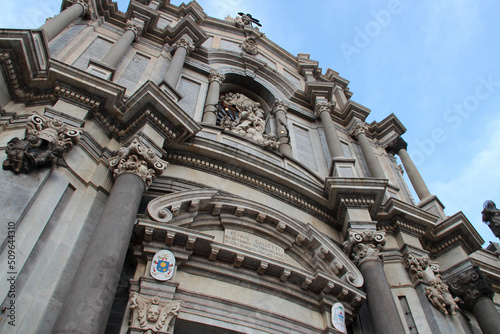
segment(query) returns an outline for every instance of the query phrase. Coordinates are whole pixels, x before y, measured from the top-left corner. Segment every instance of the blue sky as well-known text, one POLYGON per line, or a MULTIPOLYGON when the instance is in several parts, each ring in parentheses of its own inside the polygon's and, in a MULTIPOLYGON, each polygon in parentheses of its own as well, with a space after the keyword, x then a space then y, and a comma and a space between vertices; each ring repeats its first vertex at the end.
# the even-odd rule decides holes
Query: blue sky
MULTIPOLYGON (((223 19, 227 15, 235 16, 240 11, 251 14, 263 23, 261 30, 270 39, 294 55, 298 53, 309 53, 312 59, 319 61, 324 73, 330 67, 350 81, 349 87, 353 94, 353 100, 364 105, 372 110, 367 122, 380 121, 393 112, 408 129, 403 138, 409 143, 408 150, 429 188, 446 206, 445 212, 450 216, 462 210, 485 240, 485 246, 491 241, 499 242, 481 220, 482 203, 489 199, 500 204, 500 21, 498 17, 500 6, 498 1, 447 0, 435 1, 395 0, 366 1, 362 5, 355 1, 339 0, 288 1, 282 0, 199 0, 207 15, 223 19)), ((0 27, 19 28, 36 28, 60 10, 60 0, 24 0, 20 9, 18 1, 0 0, 2 8, 0 27)), ((122 0, 117 2, 121 10, 126 11, 128 0, 122 0)), ((172 4, 178 5, 182 1, 172 0, 172 4)))

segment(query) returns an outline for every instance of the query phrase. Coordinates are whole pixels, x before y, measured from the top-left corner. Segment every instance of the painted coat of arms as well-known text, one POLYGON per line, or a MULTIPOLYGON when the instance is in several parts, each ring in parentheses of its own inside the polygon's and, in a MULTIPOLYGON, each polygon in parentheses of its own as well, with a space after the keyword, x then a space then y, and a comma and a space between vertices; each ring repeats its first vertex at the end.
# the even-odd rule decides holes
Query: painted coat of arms
POLYGON ((162 250, 157 252, 153 258, 150 272, 152 277, 157 280, 164 281, 171 279, 173 275, 175 266, 175 257, 170 251, 166 250, 162 250))

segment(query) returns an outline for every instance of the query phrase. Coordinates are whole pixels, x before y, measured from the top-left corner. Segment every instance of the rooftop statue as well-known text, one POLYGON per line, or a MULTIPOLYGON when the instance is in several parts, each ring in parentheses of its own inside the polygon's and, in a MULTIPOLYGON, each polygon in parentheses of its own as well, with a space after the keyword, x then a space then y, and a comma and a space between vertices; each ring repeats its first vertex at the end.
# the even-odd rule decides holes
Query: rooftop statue
POLYGON ((496 209, 496 205, 492 200, 488 200, 483 203, 482 219, 490 228, 497 238, 500 238, 500 210, 496 209))

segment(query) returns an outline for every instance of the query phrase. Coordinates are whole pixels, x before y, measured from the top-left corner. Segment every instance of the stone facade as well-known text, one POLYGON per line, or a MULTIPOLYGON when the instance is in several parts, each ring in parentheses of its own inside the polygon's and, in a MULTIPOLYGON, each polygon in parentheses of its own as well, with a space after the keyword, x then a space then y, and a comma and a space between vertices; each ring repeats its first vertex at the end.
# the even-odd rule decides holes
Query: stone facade
POLYGON ((481 249, 483 241, 462 212, 447 216, 439 199, 431 193, 409 156, 402 136, 406 130, 395 115, 367 124, 369 109, 353 101, 347 80, 328 68, 325 74, 307 54, 291 55, 267 38, 258 20, 242 12, 224 20, 208 17, 196 2, 175 6, 167 1, 132 1, 124 14, 108 1, 63 0, 62 12, 35 30, 0 30, 0 147, 1 231, 0 333, 340 333, 332 321, 332 306, 342 303, 347 333, 496 333, 500 327, 500 248, 496 243, 481 249), (168 272, 168 279, 155 279, 150 272, 168 272), (415 202, 408 189, 413 186, 420 200, 415 202), (410 186, 403 179, 403 171, 409 175, 410 186))

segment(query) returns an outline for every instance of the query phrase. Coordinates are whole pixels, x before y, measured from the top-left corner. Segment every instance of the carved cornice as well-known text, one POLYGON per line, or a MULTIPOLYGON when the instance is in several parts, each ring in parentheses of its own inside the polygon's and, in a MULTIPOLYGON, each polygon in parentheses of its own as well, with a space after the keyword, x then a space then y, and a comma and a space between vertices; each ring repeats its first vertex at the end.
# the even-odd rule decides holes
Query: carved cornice
POLYGON ((212 69, 208 77, 209 83, 213 82, 214 81, 218 82, 219 85, 223 85, 222 84, 225 79, 225 75, 222 74, 212 69))
POLYGON ((364 261, 373 260, 382 261, 382 254, 381 252, 386 242, 386 236, 385 232, 372 230, 368 229, 360 232, 349 229, 348 232, 348 239, 343 243, 344 251, 353 261, 357 266, 361 265, 364 261))
POLYGON ((466 306, 471 309, 480 298, 492 298, 494 294, 490 280, 486 276, 477 266, 473 266, 452 276, 448 277, 447 281, 448 281, 451 291, 463 300, 466 306))
POLYGON ((159 158, 153 150, 147 148, 142 145, 138 136, 134 136, 134 138, 128 147, 123 147, 118 150, 118 154, 110 159, 109 160, 109 167, 115 178, 122 173, 134 173, 143 179, 147 189, 156 175, 161 175, 169 163, 159 158))
POLYGON ((172 50, 176 50, 181 47, 186 49, 186 50, 188 54, 194 50, 194 45, 192 41, 187 37, 185 36, 183 36, 175 42, 172 46, 172 50))

